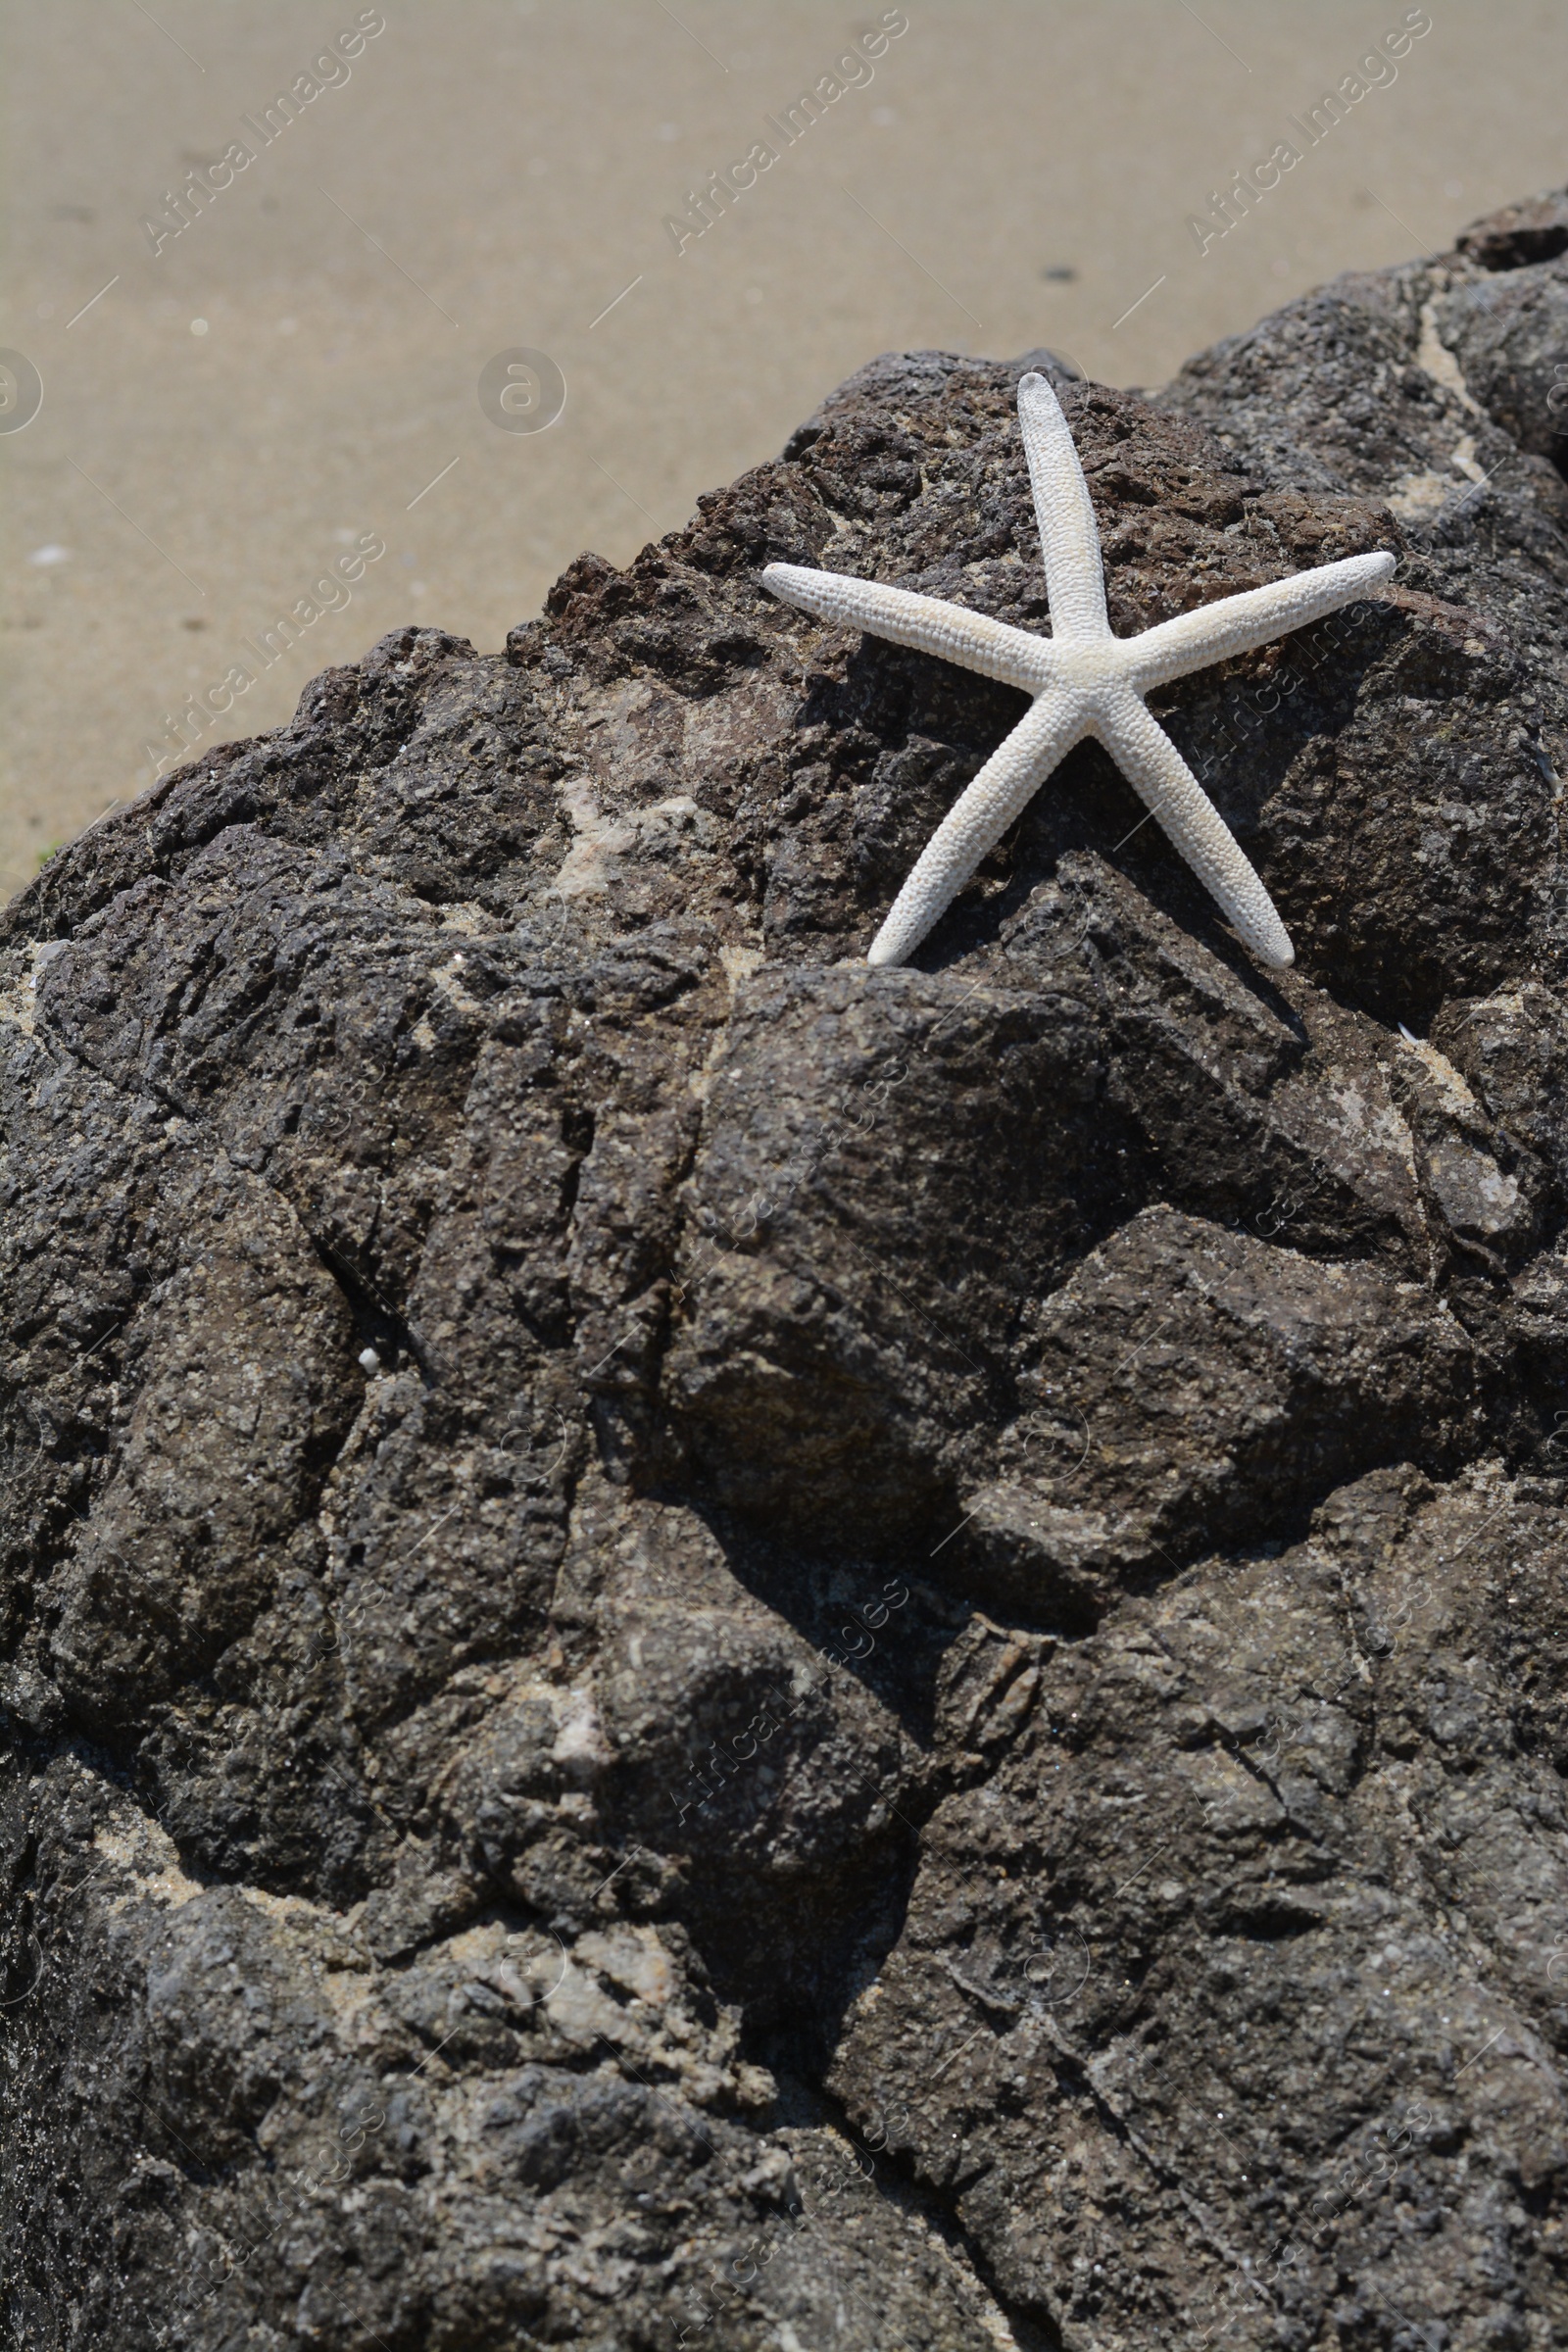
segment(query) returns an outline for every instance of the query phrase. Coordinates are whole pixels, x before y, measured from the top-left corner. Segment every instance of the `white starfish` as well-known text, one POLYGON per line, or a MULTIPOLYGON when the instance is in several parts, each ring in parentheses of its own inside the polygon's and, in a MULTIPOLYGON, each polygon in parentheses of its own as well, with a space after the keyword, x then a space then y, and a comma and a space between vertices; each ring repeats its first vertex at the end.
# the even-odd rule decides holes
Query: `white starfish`
POLYGON ((813 614, 953 662, 1028 692, 1033 706, 954 805, 911 871, 867 955, 870 965, 897 965, 909 956, 1065 754, 1086 735, 1101 741, 1250 949, 1271 966, 1294 962, 1292 942, 1259 877, 1143 698, 1156 686, 1292 632, 1366 592, 1395 568, 1389 552, 1353 557, 1202 607, 1124 641, 1109 633, 1097 524, 1083 470, 1059 403, 1045 376, 1027 372, 1018 383, 1018 413, 1042 541, 1053 635, 1047 639, 945 601, 831 572, 773 563, 760 575, 770 592, 813 614))

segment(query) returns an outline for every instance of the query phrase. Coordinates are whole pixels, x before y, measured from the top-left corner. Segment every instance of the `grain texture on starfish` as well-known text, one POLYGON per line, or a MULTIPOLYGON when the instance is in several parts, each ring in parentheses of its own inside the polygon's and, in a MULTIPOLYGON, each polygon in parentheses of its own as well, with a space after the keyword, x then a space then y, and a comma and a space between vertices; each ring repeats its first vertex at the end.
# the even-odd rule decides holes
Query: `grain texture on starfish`
POLYGON ((1142 699, 1156 687, 1267 643, 1373 591, 1395 568, 1395 557, 1386 551, 1347 559, 1210 604, 1128 639, 1115 639, 1109 628, 1098 530, 1084 471, 1056 395, 1045 376, 1027 372, 1017 386, 1020 427, 1041 538, 1053 633, 1048 639, 943 600, 842 574, 785 564, 768 564, 761 581, 777 597, 827 620, 952 662, 1031 694, 1031 710, 981 768, 938 828, 906 881, 867 955, 872 966, 901 964, 919 945, 1010 824, 1076 743, 1090 735, 1102 744, 1250 949, 1268 966, 1294 962, 1293 944, 1264 885, 1176 747, 1142 699))

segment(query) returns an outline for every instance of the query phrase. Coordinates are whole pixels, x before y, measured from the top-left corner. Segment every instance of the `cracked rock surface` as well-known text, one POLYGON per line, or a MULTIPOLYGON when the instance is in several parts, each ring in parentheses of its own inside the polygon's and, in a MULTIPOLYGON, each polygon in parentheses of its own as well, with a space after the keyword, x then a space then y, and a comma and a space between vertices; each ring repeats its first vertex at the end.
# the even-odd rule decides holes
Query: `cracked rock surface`
POLYGON ((1510 207, 1434 262, 1340 280, 1194 361, 1153 400, 1075 380, 1048 355, 877 359, 763 464, 622 572, 584 555, 497 657, 413 626, 312 684, 290 727, 205 755, 60 854, 0 920, 4 1574, 0 1601, 0 2333, 24 2352, 487 2352, 564 2344, 598 2352, 1537 2352, 1568 2342, 1568 193, 1510 207), (760 591, 764 562, 818 563, 1049 625, 1013 396, 1026 366, 1054 369, 1098 509, 1116 631, 1373 546, 1401 557, 1384 595, 1163 694, 1159 712, 1260 871, 1298 947, 1293 972, 1254 969, 1098 746, 1074 752, 906 970, 870 972, 862 954, 919 847, 1022 708, 1009 689, 802 616, 760 591))

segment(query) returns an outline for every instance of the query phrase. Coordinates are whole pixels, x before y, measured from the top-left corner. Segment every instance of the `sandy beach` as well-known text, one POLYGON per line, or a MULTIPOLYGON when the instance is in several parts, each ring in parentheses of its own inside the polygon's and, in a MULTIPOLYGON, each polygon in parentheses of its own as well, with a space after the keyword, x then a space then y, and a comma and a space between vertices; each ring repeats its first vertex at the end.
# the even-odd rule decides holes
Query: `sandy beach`
POLYGON ((4 503, 5 771, 0 796, 0 881, 20 888, 52 847, 145 788, 174 754, 279 723, 309 677, 411 618, 497 647, 583 547, 618 562, 688 515, 699 493, 771 453, 827 389, 879 350, 926 344, 1003 356, 1046 344, 1109 382, 1157 384, 1190 353, 1332 274, 1435 249, 1489 206, 1563 177, 1561 112, 1568 18, 1532 0, 1466 9, 1154 5, 926 4, 852 15, 822 0, 722 6, 718 0, 468 0, 448 8, 167 0, 159 8, 12 0, 3 23, 11 162, 5 313, 4 503), (1407 30, 1397 70, 1357 81, 1371 40, 1407 30), (1311 110, 1348 82, 1362 89, 1337 116, 1311 110), (1287 172, 1261 170, 1284 141, 1300 155, 1287 172), (32 368, 43 405, 19 426, 32 368))

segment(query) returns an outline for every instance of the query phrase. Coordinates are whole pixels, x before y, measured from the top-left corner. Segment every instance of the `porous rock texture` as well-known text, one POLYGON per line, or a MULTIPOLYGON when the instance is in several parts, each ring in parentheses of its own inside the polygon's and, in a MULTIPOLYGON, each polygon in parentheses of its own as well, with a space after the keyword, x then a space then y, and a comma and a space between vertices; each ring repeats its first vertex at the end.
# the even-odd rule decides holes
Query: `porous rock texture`
POLYGON ((1153 399, 1073 380, 1051 357, 890 356, 625 572, 582 557, 499 657, 412 626, 315 681, 291 726, 203 755, 42 872, 3 919, 5 1581, 0 1598, 5 2339, 28 2352, 1434 2352, 1568 2344, 1568 1601, 1560 1515, 1568 1469, 1568 196, 1514 208, 1453 255, 1343 279, 1195 361, 1153 399), (899 881, 1021 698, 926 659, 825 628, 769 600, 766 560, 822 564, 1049 625, 1013 388, 1024 366, 1054 368, 1100 514, 1114 627, 1375 546, 1400 556, 1395 582, 1299 637, 1185 681, 1161 711, 1280 903, 1300 957, 1267 976, 1244 953, 1093 745, 1075 752, 928 942, 913 968, 860 959, 899 881))

